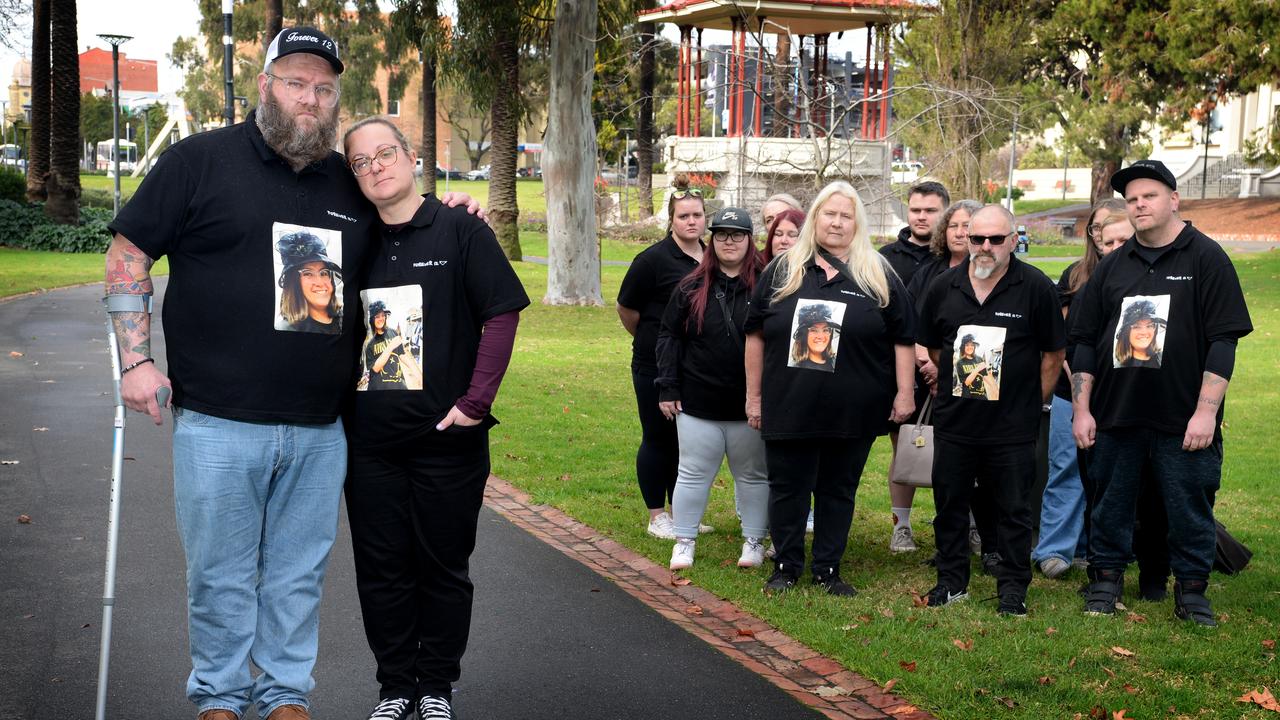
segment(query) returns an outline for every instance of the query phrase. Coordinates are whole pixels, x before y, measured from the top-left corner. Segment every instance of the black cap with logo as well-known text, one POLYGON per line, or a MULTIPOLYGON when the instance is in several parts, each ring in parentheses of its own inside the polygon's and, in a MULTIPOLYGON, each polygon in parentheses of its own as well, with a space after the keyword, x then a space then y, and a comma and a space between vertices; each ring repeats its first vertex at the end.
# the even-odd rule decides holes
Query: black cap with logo
POLYGON ((751 233, 753 229, 753 224, 750 216, 743 208, 725 207, 714 214, 709 225, 709 230, 738 230, 751 233))
POLYGON ((316 28, 303 26, 294 28, 284 28, 273 40, 267 50, 264 65, 264 72, 275 60, 288 55, 301 52, 317 55, 329 62, 335 73, 340 75, 344 70, 344 66, 339 57, 338 44, 327 35, 316 28))
POLYGON ((1163 183, 1172 190, 1177 191, 1176 179, 1166 166, 1161 161, 1147 159, 1138 161, 1132 165, 1114 173, 1110 181, 1112 188, 1123 196, 1129 182, 1136 179, 1152 179, 1163 183))

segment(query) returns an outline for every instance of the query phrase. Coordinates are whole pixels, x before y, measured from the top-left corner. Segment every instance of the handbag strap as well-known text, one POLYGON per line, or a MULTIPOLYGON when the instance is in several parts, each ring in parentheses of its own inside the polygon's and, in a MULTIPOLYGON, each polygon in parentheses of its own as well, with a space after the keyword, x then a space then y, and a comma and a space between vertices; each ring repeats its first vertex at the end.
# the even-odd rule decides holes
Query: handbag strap
POLYGON ((917 431, 923 426, 931 424, 930 423, 932 412, 932 402, 933 398, 930 394, 926 399, 922 408, 915 427, 917 431))
POLYGON ((726 293, 721 289, 717 288, 714 294, 722 310, 729 333, 739 350, 745 350, 744 341, 738 328, 735 323, 735 320, 726 300, 726 293))
POLYGON ((847 264, 837 258, 827 250, 819 246, 817 250, 820 256, 840 274, 856 286, 858 284, 847 264))

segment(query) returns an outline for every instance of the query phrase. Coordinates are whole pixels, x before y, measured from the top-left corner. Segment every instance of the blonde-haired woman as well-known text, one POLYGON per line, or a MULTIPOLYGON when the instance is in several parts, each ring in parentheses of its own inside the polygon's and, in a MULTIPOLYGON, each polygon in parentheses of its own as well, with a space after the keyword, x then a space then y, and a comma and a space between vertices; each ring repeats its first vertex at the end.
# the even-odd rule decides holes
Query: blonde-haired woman
POLYGON ((797 242, 769 266, 755 288, 746 324, 747 413, 749 424, 762 430, 769 470, 770 494, 769 522, 776 550, 775 571, 764 588, 769 593, 790 589, 799 579, 803 566, 805 523, 811 494, 814 498, 815 524, 811 566, 814 582, 833 595, 848 596, 857 592, 840 577, 839 569, 854 511, 854 495, 874 437, 887 432, 890 422, 902 422, 913 412, 914 311, 900 279, 871 245, 865 208, 853 187, 844 181, 827 185, 812 203, 797 242), (825 363, 796 362, 790 354, 798 331, 831 330, 825 363))

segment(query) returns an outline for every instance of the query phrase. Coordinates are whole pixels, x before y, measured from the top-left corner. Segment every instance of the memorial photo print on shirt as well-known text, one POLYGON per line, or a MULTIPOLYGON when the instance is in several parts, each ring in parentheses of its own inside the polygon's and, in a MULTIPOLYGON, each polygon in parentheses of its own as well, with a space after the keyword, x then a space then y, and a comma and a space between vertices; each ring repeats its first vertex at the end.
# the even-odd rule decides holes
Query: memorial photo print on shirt
POLYGON ((362 374, 357 384, 357 391, 392 390, 421 390, 423 386, 423 375, 421 367, 422 347, 422 291, 418 284, 385 288, 371 288, 360 293, 366 331, 361 354, 362 374))
POLYGON ((1140 367, 1160 368, 1172 296, 1167 295, 1131 296, 1123 299, 1114 337, 1113 368, 1140 367))
POLYGON ((273 257, 276 298, 274 328, 281 331, 340 334, 342 329, 342 252, 341 231, 276 222, 272 226, 273 257))
POLYGON ((847 307, 845 303, 819 300, 802 299, 797 302, 792 324, 792 343, 788 361, 789 367, 817 370, 827 372, 835 372, 842 321, 847 307))
POLYGON ((1001 368, 1006 331, 1003 327, 972 325, 962 325, 958 328, 952 356, 954 366, 952 396, 998 402, 1000 395, 1001 368))

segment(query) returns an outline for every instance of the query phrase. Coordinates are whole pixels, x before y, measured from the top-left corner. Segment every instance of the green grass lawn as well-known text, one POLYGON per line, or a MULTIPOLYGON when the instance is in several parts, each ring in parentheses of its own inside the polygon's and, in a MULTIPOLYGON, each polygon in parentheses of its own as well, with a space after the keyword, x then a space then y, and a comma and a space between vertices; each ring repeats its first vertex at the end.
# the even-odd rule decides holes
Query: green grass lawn
MULTIPOLYGON (((1211 595, 1224 623, 1212 632, 1173 621, 1171 603, 1152 604, 1126 595, 1128 611, 1106 619, 1084 617, 1076 590, 1084 576, 1075 570, 1056 582, 1036 576, 1029 595, 1030 617, 1007 621, 995 615, 994 580, 975 574, 968 603, 938 611, 913 607, 912 594, 925 592, 935 581, 931 570, 920 565, 929 551, 893 556, 886 548, 890 527, 886 481, 888 442, 878 441, 865 472, 843 574, 861 593, 853 599, 835 599, 807 587, 780 599, 766 599, 760 591, 768 570, 741 571, 732 566, 739 548, 730 479, 721 469, 707 519, 718 531, 699 542, 697 563, 688 575, 697 583, 882 684, 897 678, 896 691, 943 718, 1069 718, 1101 708, 1139 718, 1169 717, 1274 718, 1234 702, 1245 691, 1278 683, 1280 664, 1262 641, 1280 639, 1280 547, 1272 470, 1280 460, 1270 425, 1280 392, 1280 348, 1272 334, 1280 328, 1280 255, 1236 255, 1257 330, 1242 343, 1227 414, 1227 456, 1218 515, 1256 554, 1248 570, 1236 579, 1214 575, 1211 595), (954 641, 973 642, 971 651, 958 648, 954 641), (1113 646, 1133 652, 1123 658, 1113 646)), ((494 472, 534 495, 535 501, 553 505, 665 566, 672 546, 644 534, 646 514, 634 481, 634 454, 639 434, 629 376, 629 342, 611 306, 625 268, 604 268, 605 308, 549 308, 536 303, 523 313, 516 354, 494 411, 504 422, 492 431, 494 472)), ((920 491, 914 522, 922 546, 932 544, 930 492, 920 491)), ((532 298, 544 295, 546 269, 523 262, 516 267, 532 298)), ((1046 268, 1055 279, 1065 263, 1046 268)))
MULTIPOLYGON (((759 592, 768 570, 741 571, 732 565, 740 546, 729 478, 723 469, 715 484, 707 519, 718 531, 699 540, 697 565, 687 574, 699 585, 734 602, 823 653, 882 684, 896 679, 896 692, 945 719, 1102 717, 1126 708, 1128 718, 1275 718, 1234 701, 1250 689, 1280 685, 1280 662, 1262 642, 1280 640, 1280 513, 1276 511, 1274 469, 1280 462, 1271 422, 1280 400, 1280 294, 1280 253, 1234 254, 1257 330, 1242 342, 1225 421, 1226 457, 1217 515, 1256 555, 1241 577, 1213 576, 1211 595, 1223 624, 1214 632, 1173 621, 1171 603, 1152 604, 1125 596, 1128 611, 1111 618, 1085 618, 1076 591, 1084 576, 1075 570, 1057 582, 1035 576, 1029 596, 1030 617, 1009 621, 995 616, 994 580, 975 574, 967 603, 939 610, 915 608, 911 599, 934 585, 933 571, 920 565, 929 550, 903 556, 888 553, 887 440, 879 440, 865 469, 843 574, 861 593, 853 599, 835 599, 805 586, 788 596, 769 600, 759 592), (1134 653, 1124 658, 1113 646, 1134 653)), ((672 545, 644 534, 647 515, 634 480, 634 455, 639 435, 629 370, 630 343, 612 307, 625 267, 603 267, 604 307, 546 307, 537 302, 545 293, 546 267, 525 262, 515 266, 534 304, 523 313, 515 355, 494 410, 502 422, 491 432, 494 473, 662 565, 668 562, 672 545)), ((0 295, 101 279, 102 257, 0 250, 0 295)), ((913 520, 921 546, 931 546, 932 497, 921 490, 913 520)), ((609 259, 629 259, 642 245, 607 241, 602 252, 609 259)), ((545 255, 545 235, 525 233, 524 248, 529 255, 545 255)), ((1056 280, 1066 262, 1037 263, 1032 259, 1056 280)), ((1064 250, 1044 256, 1072 256, 1064 250)))
POLYGON ((1055 209, 1061 207, 1089 202, 1089 198, 1069 198, 1065 200, 1060 198, 1032 200, 1014 200, 1015 214, 1020 215, 1055 209))
MULTIPOLYGON (((114 190, 114 179, 104 175, 81 174, 80 179, 82 189, 89 189, 104 190, 110 192, 114 190)), ((132 196, 142 181, 142 177, 134 178, 123 172, 120 179, 122 199, 126 200, 132 196)))

